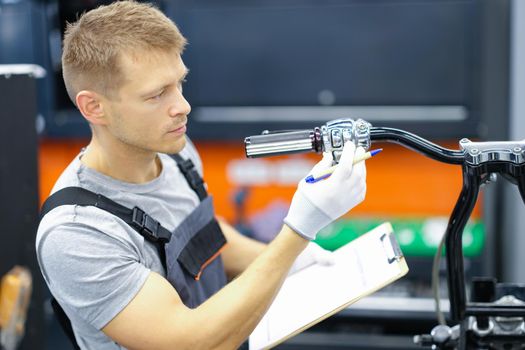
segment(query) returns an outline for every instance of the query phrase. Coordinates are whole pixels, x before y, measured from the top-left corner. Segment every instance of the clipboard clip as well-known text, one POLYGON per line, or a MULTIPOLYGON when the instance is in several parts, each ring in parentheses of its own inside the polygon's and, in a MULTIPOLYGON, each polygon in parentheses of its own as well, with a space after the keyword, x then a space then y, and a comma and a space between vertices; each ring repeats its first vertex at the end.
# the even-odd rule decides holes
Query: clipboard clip
POLYGON ((385 232, 380 239, 382 243, 384 249, 387 255, 388 263, 390 264, 395 261, 399 261, 403 258, 403 254, 395 237, 393 233, 386 234, 385 232))

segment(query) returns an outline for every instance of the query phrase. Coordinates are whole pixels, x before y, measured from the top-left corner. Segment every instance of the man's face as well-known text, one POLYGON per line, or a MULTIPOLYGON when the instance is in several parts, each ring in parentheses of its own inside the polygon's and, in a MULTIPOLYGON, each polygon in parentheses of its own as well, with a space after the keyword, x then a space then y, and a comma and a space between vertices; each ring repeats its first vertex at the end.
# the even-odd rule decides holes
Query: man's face
POLYGON ((182 84, 187 73, 187 69, 178 53, 152 53, 146 52, 141 55, 122 55, 120 60, 122 71, 125 77, 125 82, 118 91, 118 99, 106 101, 109 124, 107 128, 111 136, 120 145, 141 152, 177 153, 184 148, 187 116, 192 108, 182 95, 182 84))

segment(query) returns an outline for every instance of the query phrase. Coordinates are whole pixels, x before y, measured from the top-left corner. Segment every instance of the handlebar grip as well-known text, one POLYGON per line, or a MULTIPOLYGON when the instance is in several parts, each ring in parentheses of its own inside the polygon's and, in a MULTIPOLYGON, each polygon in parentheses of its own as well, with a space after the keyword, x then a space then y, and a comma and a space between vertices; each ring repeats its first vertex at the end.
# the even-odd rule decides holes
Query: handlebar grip
POLYGON ((245 146, 246 156, 250 158, 262 157, 266 156, 287 154, 309 152, 309 151, 320 152, 322 151, 321 135, 319 129, 316 128, 311 130, 303 130, 271 133, 267 131, 260 135, 250 136, 245 138, 245 146))

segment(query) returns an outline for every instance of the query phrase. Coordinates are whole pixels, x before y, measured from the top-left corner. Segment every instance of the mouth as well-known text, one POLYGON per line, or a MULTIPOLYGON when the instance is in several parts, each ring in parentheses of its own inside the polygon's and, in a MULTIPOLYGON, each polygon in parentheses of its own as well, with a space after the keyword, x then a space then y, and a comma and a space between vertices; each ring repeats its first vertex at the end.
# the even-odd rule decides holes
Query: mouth
POLYGON ((184 124, 180 126, 172 129, 168 131, 168 134, 173 134, 177 135, 184 134, 186 131, 186 124, 184 124))

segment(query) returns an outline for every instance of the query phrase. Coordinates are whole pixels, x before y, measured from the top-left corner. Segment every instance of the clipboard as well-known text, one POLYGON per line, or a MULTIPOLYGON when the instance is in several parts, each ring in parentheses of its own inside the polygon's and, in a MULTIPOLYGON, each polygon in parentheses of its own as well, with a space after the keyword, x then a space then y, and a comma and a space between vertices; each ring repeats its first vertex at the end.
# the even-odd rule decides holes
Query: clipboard
POLYGON ((347 307, 353 303, 404 276, 408 271, 408 266, 394 235, 391 224, 387 222, 362 235, 333 252, 335 259, 335 264, 328 266, 315 264, 297 272, 287 278, 268 310, 250 336, 249 345, 249 350, 269 349, 296 335, 347 307))

